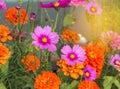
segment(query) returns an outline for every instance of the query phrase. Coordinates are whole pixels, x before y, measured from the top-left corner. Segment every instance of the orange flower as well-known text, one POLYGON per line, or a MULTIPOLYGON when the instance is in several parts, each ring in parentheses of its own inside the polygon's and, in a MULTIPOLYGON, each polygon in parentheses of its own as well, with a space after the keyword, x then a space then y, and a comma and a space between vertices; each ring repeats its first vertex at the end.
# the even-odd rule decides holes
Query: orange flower
POLYGON ((99 49, 104 50, 105 53, 108 53, 109 52, 109 48, 107 44, 105 44, 102 40, 98 40, 92 43, 93 46, 97 46, 99 49))
POLYGON ((76 32, 72 30, 66 29, 62 32, 61 36, 64 40, 70 42, 74 44, 77 44, 80 39, 80 38, 77 32, 76 32))
POLYGON ((8 48, 0 43, 0 66, 6 63, 6 58, 7 60, 10 56, 10 53, 8 48))
POLYGON ((79 75, 83 75, 83 70, 82 69, 84 68, 83 64, 82 64, 68 65, 65 60, 61 59, 59 59, 61 60, 57 62, 57 65, 62 68, 62 72, 63 71, 65 76, 69 76, 69 74, 72 78, 77 79, 79 78, 79 75))
POLYGON ((34 83, 34 87, 37 89, 59 89, 60 83, 61 85, 61 80, 60 79, 55 73, 49 72, 43 72, 43 73, 37 76, 34 83))
POLYGON ((5 26, 1 24, 0 27, 0 41, 2 42, 6 42, 6 40, 12 40, 12 36, 10 36, 10 32, 11 33, 8 28, 8 27, 5 26))
POLYGON ((95 83, 97 82, 84 80, 80 83, 79 82, 78 89, 100 89, 100 87, 95 83))
POLYGON ((85 47, 86 53, 87 58, 84 63, 84 66, 89 65, 95 69, 97 73, 97 78, 99 78, 104 64, 104 54, 102 53, 104 53, 103 49, 101 49, 93 45, 92 45, 85 47))
POLYGON ((25 9, 16 9, 15 7, 11 7, 13 8, 9 8, 6 12, 5 15, 6 21, 10 24, 14 23, 14 25, 15 25, 19 24, 17 23, 24 24, 26 23, 28 19, 28 15, 25 9))
POLYGON ((28 56, 24 56, 21 61, 23 64, 24 62, 25 67, 27 71, 31 71, 36 72, 36 71, 40 65, 40 60, 34 55, 26 55, 28 56))

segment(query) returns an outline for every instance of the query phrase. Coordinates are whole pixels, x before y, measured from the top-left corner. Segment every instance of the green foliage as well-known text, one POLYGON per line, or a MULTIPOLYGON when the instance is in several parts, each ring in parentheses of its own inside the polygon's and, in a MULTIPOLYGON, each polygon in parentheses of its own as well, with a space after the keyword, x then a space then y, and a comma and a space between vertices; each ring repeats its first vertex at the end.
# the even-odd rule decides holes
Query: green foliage
POLYGON ((104 89, 111 89, 111 88, 113 84, 119 89, 120 89, 120 83, 117 79, 118 75, 117 76, 113 77, 115 76, 104 76, 104 80, 103 85, 104 89))
POLYGON ((0 89, 7 89, 3 83, 0 83, 0 89))
POLYGON ((63 26, 66 26, 64 27, 74 24, 75 20, 75 17, 73 15, 67 14, 64 19, 63 24, 63 26))
POLYGON ((79 82, 76 80, 74 80, 70 83, 72 84, 66 83, 62 83, 62 86, 61 84, 60 89, 77 89, 77 86, 79 82))

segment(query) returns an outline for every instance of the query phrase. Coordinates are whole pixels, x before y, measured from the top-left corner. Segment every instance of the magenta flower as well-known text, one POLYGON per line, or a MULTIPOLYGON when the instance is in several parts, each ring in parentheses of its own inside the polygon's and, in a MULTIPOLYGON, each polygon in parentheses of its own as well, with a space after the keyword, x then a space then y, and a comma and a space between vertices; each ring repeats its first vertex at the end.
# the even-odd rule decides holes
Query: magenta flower
POLYGON ((86 0, 71 0, 71 4, 76 7, 80 6, 78 5, 82 5, 86 4, 86 0))
POLYGON ((30 20, 35 20, 37 18, 37 14, 33 12, 30 14, 30 20))
POLYGON ((36 46, 41 47, 39 48, 43 50, 44 49, 48 49, 48 51, 52 52, 56 50, 57 49, 55 45, 56 44, 57 44, 59 40, 59 36, 56 32, 52 32, 52 28, 50 26, 46 26, 43 28, 42 28, 39 26, 37 26, 34 31, 34 33, 31 33, 32 37, 34 41, 31 43, 34 44, 36 46))
POLYGON ((84 70, 84 76, 85 80, 91 81, 96 79, 96 70, 95 72, 94 68, 90 67, 92 66, 87 65, 84 70))
POLYGON ((7 9, 6 2, 5 4, 4 0, 0 0, 0 10, 6 10, 7 9))
POLYGON ((86 58, 85 54, 85 50, 81 47, 78 45, 74 45, 72 49, 69 45, 64 46, 61 50, 61 52, 64 54, 61 55, 62 59, 66 60, 68 65, 74 65, 75 63, 79 64, 84 62, 86 58))
POLYGON ((45 4, 40 4, 40 7, 43 8, 60 8, 58 7, 64 8, 68 7, 71 0, 59 0, 56 2, 52 2, 45 4))
POLYGON ((118 54, 113 55, 111 57, 110 64, 119 71, 120 71, 120 55, 118 54))
POLYGON ((100 5, 95 2, 91 2, 87 4, 86 7, 85 7, 88 13, 94 15, 103 13, 102 12, 102 10, 100 5))

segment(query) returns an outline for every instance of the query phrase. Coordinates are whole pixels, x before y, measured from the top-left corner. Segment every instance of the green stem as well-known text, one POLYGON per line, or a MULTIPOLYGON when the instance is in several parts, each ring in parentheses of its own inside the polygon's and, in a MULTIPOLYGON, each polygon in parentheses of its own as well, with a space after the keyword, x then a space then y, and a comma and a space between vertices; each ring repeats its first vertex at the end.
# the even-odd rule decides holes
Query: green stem
POLYGON ((55 30, 57 26, 57 25, 59 14, 58 10, 56 16, 56 17, 53 28, 53 32, 55 32, 55 30))

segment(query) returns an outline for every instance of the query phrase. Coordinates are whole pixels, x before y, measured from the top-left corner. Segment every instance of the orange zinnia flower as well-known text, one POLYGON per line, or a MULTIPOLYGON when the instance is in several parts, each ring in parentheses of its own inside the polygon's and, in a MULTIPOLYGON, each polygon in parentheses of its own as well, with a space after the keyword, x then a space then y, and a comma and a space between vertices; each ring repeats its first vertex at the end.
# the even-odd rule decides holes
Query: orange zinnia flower
POLYGON ((109 52, 109 48, 107 44, 106 44, 101 40, 96 40, 98 41, 94 41, 92 44, 93 46, 97 46, 99 49, 104 50, 105 53, 108 53, 109 52))
POLYGON ((26 55, 28 56, 24 56, 21 61, 23 64, 24 62, 25 67, 27 71, 31 71, 36 72, 36 71, 40 65, 40 60, 34 55, 26 55))
POLYGON ((6 21, 10 24, 14 23, 14 25, 15 25, 19 24, 17 23, 24 24, 26 23, 28 19, 28 15, 25 9, 16 9, 15 7, 11 7, 13 8, 9 8, 6 12, 5 15, 6 21))
POLYGON ((85 47, 86 53, 87 58, 84 63, 85 67, 87 65, 89 65, 95 69, 97 73, 97 78, 99 78, 104 64, 104 54, 102 53, 104 53, 103 49, 100 49, 100 48, 93 45, 92 45, 85 47))
POLYGON ((9 28, 1 24, 0 27, 0 41, 2 42, 6 42, 6 40, 12 40, 12 36, 10 35, 11 33, 9 29, 7 29, 9 28))
POLYGON ((78 88, 79 89, 100 89, 100 87, 95 83, 97 82, 84 80, 83 81, 79 83, 78 88))
POLYGON ((0 43, 0 65, 2 65, 6 63, 6 59, 8 59, 10 57, 10 53, 8 48, 0 43))
POLYGON ((60 83, 61 85, 61 80, 60 79, 55 73, 49 72, 43 72, 43 73, 37 76, 34 83, 34 87, 37 89, 59 89, 60 83))
POLYGON ((62 72, 63 71, 65 76, 69 76, 69 74, 72 78, 77 79, 79 78, 79 75, 83 75, 83 70, 82 69, 84 68, 83 64, 82 64, 68 65, 65 60, 61 59, 59 59, 61 60, 57 62, 57 65, 62 68, 62 72))
POLYGON ((65 29, 64 30, 61 35, 62 38, 66 41, 70 42, 74 44, 77 44, 79 42, 80 38, 77 32, 73 31, 74 30, 65 29))

